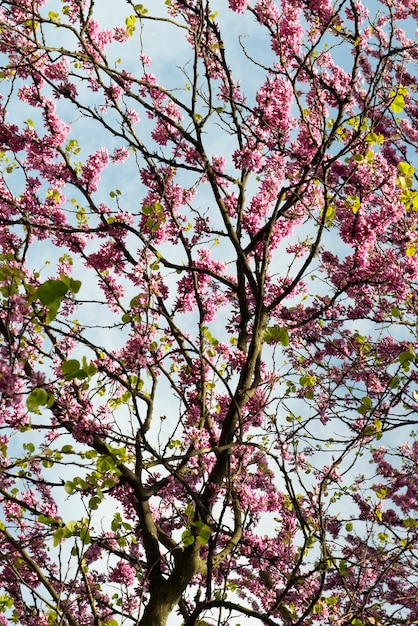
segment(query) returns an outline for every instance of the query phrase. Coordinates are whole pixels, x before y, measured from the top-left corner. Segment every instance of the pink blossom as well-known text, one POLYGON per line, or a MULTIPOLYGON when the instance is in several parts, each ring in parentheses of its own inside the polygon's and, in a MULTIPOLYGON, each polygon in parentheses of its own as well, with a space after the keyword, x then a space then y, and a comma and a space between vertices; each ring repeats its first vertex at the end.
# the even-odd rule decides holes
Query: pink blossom
POLYGON ((135 579, 135 568, 131 565, 125 561, 119 561, 112 571, 110 575, 110 580, 113 582, 122 584, 128 586, 132 585, 135 579))
POLYGON ((150 66, 152 61, 150 56, 142 53, 140 58, 142 63, 146 66, 150 66))
POLYGON ((232 155, 233 160, 235 165, 237 169, 258 172, 262 169, 264 161, 262 154, 258 150, 248 147, 246 147, 241 150, 236 150, 232 155))
POLYGON ((216 173, 222 174, 223 173, 225 168, 226 160, 224 156, 215 156, 215 154, 212 158, 212 163, 216 173))
POLYGON ((105 148, 99 148, 93 155, 89 156, 86 162, 82 167, 81 172, 81 180, 86 185, 90 192, 97 191, 98 185, 103 169, 108 165, 109 159, 107 151, 105 148))
POLYGON ((126 119, 132 126, 137 124, 140 120, 139 116, 137 112, 134 108, 130 108, 126 111, 125 116, 126 119))
POLYGON ((126 42, 130 39, 130 35, 127 29, 123 27, 118 26, 113 28, 113 36, 114 40, 120 43, 126 42))
POLYGON ((238 13, 244 13, 246 8, 248 4, 248 0, 228 0, 229 4, 229 7, 233 10, 238 13))
POLYGON ((125 161, 128 157, 129 155, 128 151, 125 147, 121 147, 119 148, 115 148, 110 158, 112 162, 121 162, 125 161))
POLYGON ((274 0, 259 0, 255 6, 255 11, 260 22, 261 23, 274 24, 278 22, 280 15, 274 0))
POLYGON ((309 11, 313 12, 320 20, 326 23, 328 22, 333 14, 333 8, 330 0, 309 0, 308 5, 309 11))

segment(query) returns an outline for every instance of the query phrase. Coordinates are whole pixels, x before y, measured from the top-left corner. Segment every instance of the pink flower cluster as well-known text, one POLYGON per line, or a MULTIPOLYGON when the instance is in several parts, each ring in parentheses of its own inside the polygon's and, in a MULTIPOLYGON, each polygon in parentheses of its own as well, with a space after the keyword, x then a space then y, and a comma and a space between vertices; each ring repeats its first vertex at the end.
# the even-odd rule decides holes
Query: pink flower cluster
POLYGON ((229 7, 234 11, 238 13, 244 13, 246 9, 248 4, 248 0, 228 0, 229 4, 229 7))

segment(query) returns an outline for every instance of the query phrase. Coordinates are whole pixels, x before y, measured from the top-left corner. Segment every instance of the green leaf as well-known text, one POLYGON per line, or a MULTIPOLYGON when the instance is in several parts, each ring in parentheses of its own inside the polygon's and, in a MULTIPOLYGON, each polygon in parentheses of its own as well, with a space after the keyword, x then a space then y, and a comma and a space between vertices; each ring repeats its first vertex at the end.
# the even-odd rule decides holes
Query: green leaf
POLYGON ((125 22, 126 25, 128 30, 132 30, 132 32, 135 28, 136 22, 136 17, 133 15, 126 17, 125 22))
POLYGON ((408 517, 402 521, 403 525, 407 528, 417 528, 418 526, 418 520, 414 519, 415 518, 408 517))
POLYGON ((154 214, 154 207, 153 207, 149 205, 143 205, 142 209, 142 213, 147 216, 154 214))
POLYGON ((82 380, 94 376, 97 372, 97 368, 93 362, 88 363, 87 359, 84 355, 82 359, 82 365, 77 359, 71 359, 62 363, 62 373, 67 381, 73 380, 75 378, 82 380))
POLYGON ((306 375, 301 376, 299 380, 300 384, 304 387, 310 387, 314 386, 316 380, 315 376, 308 374, 304 374, 306 375))
POLYGON ((397 168, 400 173, 405 175, 407 176, 411 176, 415 173, 415 168, 407 162, 399 162, 397 168))
POLYGON ((202 545, 206 545, 209 541, 211 535, 210 528, 209 526, 200 521, 198 521, 193 523, 194 526, 198 528, 198 533, 197 538, 198 542, 202 545))
POLYGON ((104 456, 100 456, 97 460, 97 469, 100 473, 104 474, 108 472, 109 471, 113 471, 116 469, 115 460, 109 455, 102 455, 104 456))
POLYGON ((14 605, 14 600, 7 594, 1 594, 0 597, 0 613, 4 613, 7 609, 11 609, 14 605))
POLYGON ((53 543, 54 547, 57 547, 61 542, 64 537, 64 531, 62 527, 60 527, 54 532, 53 537, 53 543))
POLYGON ((347 200, 350 206, 353 213, 354 214, 356 214, 361 206, 361 202, 359 197, 357 196, 349 196, 351 195, 347 196, 347 200))
POLYGON ((40 285, 37 290, 36 294, 41 303, 47 306, 54 304, 57 301, 61 301, 66 294, 68 290, 67 285, 61 280, 51 279, 40 285))
POLYGON ((60 523, 57 519, 41 514, 38 517, 38 522, 42 524, 45 524, 50 526, 59 524, 60 523))
POLYGON ((93 510, 97 510, 98 507, 102 500, 102 498, 98 496, 92 496, 94 497, 90 498, 88 505, 89 509, 93 510))
POLYGON ((48 17, 51 21, 60 23, 60 16, 58 13, 51 11, 48 12, 48 17))
POLYGON ((381 499, 385 498, 388 492, 388 489, 385 487, 381 487, 376 490, 376 496, 380 499, 381 499))
POLYGON ((270 326, 266 328, 263 334, 263 341, 269 344, 275 342, 281 343, 284 347, 289 346, 290 340, 288 332, 286 328, 277 325, 273 325, 275 326, 270 326))
POLYGON ((70 521, 65 524, 63 528, 64 534, 65 537, 69 537, 73 535, 74 533, 78 531, 79 526, 78 522, 74 521, 70 521))
POLYGON ((50 408, 54 405, 55 401, 55 399, 53 395, 51 393, 48 397, 47 403, 46 404, 46 408, 50 408))
POLYGON ((138 4, 134 5, 134 8, 139 14, 144 15, 148 13, 148 9, 142 4, 138 4))
POLYGON ((82 527, 79 535, 81 540, 84 545, 90 544, 91 542, 91 537, 88 528, 84 527, 82 527))
POLYGON ((413 183, 413 180, 411 176, 410 176, 398 175, 395 180, 395 184, 406 192, 408 190, 412 187, 413 183))
POLYGON ((398 93, 390 105, 391 110, 395 113, 400 113, 404 110, 405 104, 405 99, 403 95, 398 93))
MULTIPOLYGON (((62 363, 61 369, 64 376, 73 378, 80 369, 80 363, 78 360, 74 359, 70 359, 62 363)), ((66 378, 69 379, 71 378, 66 378)))
POLYGON ((182 534, 181 538, 184 545, 185 546, 193 545, 195 541, 195 538, 190 530, 191 529, 186 529, 182 534))
POLYGON ((389 388, 392 389, 398 387, 401 381, 401 380, 398 376, 394 376, 390 381, 388 385, 389 388))
POLYGON ((398 358, 401 365, 404 365, 412 361, 414 361, 415 357, 416 356, 414 352, 410 350, 405 350, 400 353, 398 358))
POLYGON ((55 319, 56 319, 61 302, 62 301, 58 300, 53 303, 53 304, 49 305, 48 310, 48 314, 46 318, 46 323, 49 323, 55 319))
POLYGON ((84 368, 89 378, 97 373, 97 366, 92 362, 91 362, 86 366, 88 367, 84 368))
POLYGON ((368 408, 371 409, 373 406, 372 400, 368 396, 364 396, 361 400, 362 404, 368 408))
POLYGON ((73 482, 71 481, 66 481, 64 485, 64 489, 66 493, 70 495, 74 493, 75 489, 75 486, 73 482))
POLYGON ((383 144, 384 140, 384 136, 385 135, 372 132, 366 136, 366 141, 370 144, 372 145, 377 144, 383 144))
POLYGON ((332 206, 328 206, 326 212, 325 216, 327 225, 330 226, 334 219, 336 214, 336 211, 334 207, 332 206))
POLYGON ((28 410, 35 413, 38 413, 41 406, 47 405, 50 396, 46 390, 42 388, 35 388, 29 395, 26 401, 26 405, 28 410))
POLYGON ((81 287, 82 283, 78 280, 74 280, 74 279, 63 274, 60 274, 61 281, 66 285, 69 291, 73 294, 77 294, 79 291, 81 287))
POLYGON ((111 523, 111 528, 113 532, 117 532, 120 528, 122 523, 122 518, 120 513, 118 512, 116 513, 115 513, 114 517, 111 523))
POLYGON ((52 198, 56 204, 58 202, 60 198, 60 194, 58 190, 52 189, 48 189, 46 193, 46 198, 52 198))

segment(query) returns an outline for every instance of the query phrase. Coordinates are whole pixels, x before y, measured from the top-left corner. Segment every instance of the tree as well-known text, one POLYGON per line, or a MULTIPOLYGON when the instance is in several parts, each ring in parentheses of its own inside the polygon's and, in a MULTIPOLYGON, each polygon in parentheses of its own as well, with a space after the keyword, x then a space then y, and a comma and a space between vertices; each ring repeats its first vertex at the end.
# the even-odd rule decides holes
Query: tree
POLYGON ((178 624, 389 625, 418 623, 417 419, 418 193, 414 190, 418 108, 415 100, 417 48, 411 30, 418 11, 414 0, 384 0, 364 6, 360 0, 257 0, 173 0, 143 4, 112 2, 110 16, 94 0, 3 0, 1 7, 1 266, 1 525, 0 624, 164 626, 173 614, 178 624))

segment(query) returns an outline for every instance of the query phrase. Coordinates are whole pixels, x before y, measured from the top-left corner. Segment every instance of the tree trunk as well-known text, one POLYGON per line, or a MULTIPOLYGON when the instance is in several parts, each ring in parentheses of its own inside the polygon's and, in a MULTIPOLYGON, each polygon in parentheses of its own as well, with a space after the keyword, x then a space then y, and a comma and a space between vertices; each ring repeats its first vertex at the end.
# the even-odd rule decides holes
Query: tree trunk
POLYGON ((150 597, 138 626, 166 626, 168 618, 179 602, 184 591, 198 571, 202 571, 202 563, 199 555, 200 549, 197 541, 195 544, 187 547, 177 556, 175 566, 169 578, 158 583, 154 581, 150 586, 150 597))
POLYGON ((165 590, 162 588, 161 592, 155 591, 151 597, 146 607, 138 626, 166 626, 169 615, 172 613, 180 598, 176 594, 175 598, 165 590))

